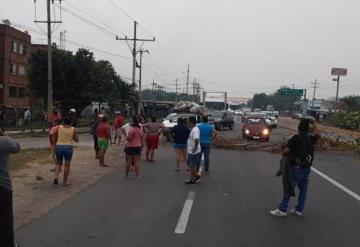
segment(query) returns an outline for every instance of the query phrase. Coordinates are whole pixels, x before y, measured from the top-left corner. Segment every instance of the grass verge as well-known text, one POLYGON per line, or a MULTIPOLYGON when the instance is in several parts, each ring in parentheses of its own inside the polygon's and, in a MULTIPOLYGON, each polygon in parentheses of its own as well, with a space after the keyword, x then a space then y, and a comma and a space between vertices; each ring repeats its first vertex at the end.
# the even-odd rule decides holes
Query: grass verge
POLYGON ((39 148, 35 149, 30 149, 22 150, 18 153, 10 155, 10 164, 11 170, 16 170, 20 169, 25 168, 27 164, 32 162, 47 163, 51 162, 51 153, 50 148, 39 148))

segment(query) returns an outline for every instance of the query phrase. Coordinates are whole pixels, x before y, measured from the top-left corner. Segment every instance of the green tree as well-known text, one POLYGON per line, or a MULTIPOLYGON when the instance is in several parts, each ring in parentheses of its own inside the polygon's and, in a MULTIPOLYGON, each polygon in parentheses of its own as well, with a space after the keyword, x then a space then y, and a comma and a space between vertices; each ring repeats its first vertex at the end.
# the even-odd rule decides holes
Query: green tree
POLYGON ((345 111, 348 112, 360 111, 360 96, 356 96, 355 95, 351 96, 348 96, 341 98, 339 103, 340 109, 345 111))
POLYGON ((268 103, 274 106, 276 110, 285 111, 291 111, 291 112, 297 109, 299 107, 294 103, 300 100, 302 98, 299 96, 287 96, 281 95, 281 92, 282 88, 280 88, 273 94, 269 96, 269 100, 268 103))
MULTIPOLYGON (((75 55, 68 51, 59 50, 53 47, 53 91, 54 101, 59 103, 63 110, 66 112, 71 108, 75 108, 79 112, 93 101, 116 103, 129 102, 133 104, 137 103, 138 99, 136 95, 136 86, 125 82, 116 73, 111 63, 104 60, 96 61, 92 52, 85 49, 79 49, 75 55)), ((29 61, 28 72, 28 76, 30 83, 30 91, 33 97, 44 100, 46 105, 47 93, 47 51, 39 50, 33 53, 29 61)))
POLYGON ((255 94, 253 97, 252 104, 253 102, 253 108, 258 108, 264 110, 266 110, 266 107, 269 103, 269 99, 268 95, 264 93, 259 93, 261 94, 255 94))

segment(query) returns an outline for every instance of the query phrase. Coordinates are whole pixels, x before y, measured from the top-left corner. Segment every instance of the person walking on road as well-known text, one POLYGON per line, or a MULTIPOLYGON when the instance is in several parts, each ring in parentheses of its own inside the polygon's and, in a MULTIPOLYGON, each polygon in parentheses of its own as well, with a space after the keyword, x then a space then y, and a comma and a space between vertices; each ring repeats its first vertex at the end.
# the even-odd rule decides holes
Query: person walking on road
POLYGON ((120 145, 121 139, 121 128, 123 125, 124 120, 122 116, 120 111, 116 111, 118 112, 115 112, 116 117, 115 118, 114 125, 115 131, 114 140, 113 144, 116 144, 117 140, 118 138, 118 145, 120 145))
POLYGON ((94 121, 91 125, 91 129, 90 131, 91 135, 93 135, 94 146, 95 156, 96 159, 99 159, 99 152, 98 141, 97 132, 96 134, 97 127, 101 120, 101 119, 103 116, 102 114, 98 114, 98 110, 96 108, 95 110, 95 117, 94 121))
POLYGON ((64 118, 63 125, 60 125, 58 129, 55 137, 56 149, 56 154, 57 166, 54 179, 53 184, 57 185, 59 176, 64 164, 63 186, 69 186, 72 184, 68 182, 68 178, 70 173, 70 167, 73 154, 73 141, 78 142, 79 140, 77 132, 75 127, 71 126, 71 120, 68 118, 64 118))
POLYGON ((60 121, 59 119, 55 121, 55 125, 50 129, 49 134, 49 139, 51 150, 51 160, 54 161, 55 165, 55 167, 50 170, 53 172, 55 172, 56 171, 57 163, 55 152, 56 148, 56 135, 58 131, 58 129, 61 123, 61 119, 60 121))
MULTIPOLYGON (((289 177, 293 187, 297 186, 299 189, 298 202, 296 207, 289 212, 296 216, 302 216, 306 201, 309 181, 309 178, 314 157, 314 145, 320 137, 320 133, 316 126, 315 120, 307 119, 302 119, 298 127, 298 134, 295 135, 289 140, 287 145, 283 152, 283 156, 288 156, 289 172, 289 177), (313 134, 309 134, 310 124, 313 126, 314 132, 313 134)), ((287 216, 287 211, 290 198, 290 193, 284 193, 282 200, 277 209, 270 211, 270 214, 274 216, 283 217, 287 216)))
POLYGON ((58 109, 54 108, 52 113, 50 114, 48 113, 47 117, 48 127, 49 131, 54 125, 56 120, 62 120, 62 118, 61 114, 58 109))
POLYGON ((127 142, 125 150, 126 156, 126 163, 125 178, 127 178, 131 167, 133 166, 135 170, 136 178, 140 177, 139 176, 139 161, 143 144, 144 134, 144 133, 139 123, 139 120, 137 116, 133 116, 132 121, 129 128, 128 127, 127 136, 127 142))
POLYGON ((190 132, 189 128, 186 126, 185 121, 183 118, 178 118, 177 123, 177 125, 173 127, 170 133, 174 141, 173 142, 173 146, 175 150, 176 156, 176 166, 175 171, 180 171, 180 166, 181 162, 186 162, 187 160, 187 142, 190 132))
MULTIPOLYGON (((210 151, 212 142, 212 139, 216 137, 218 133, 217 132, 214 128, 214 126, 210 125, 208 122, 208 118, 207 116, 203 116, 202 121, 202 123, 197 126, 199 128, 200 132, 200 140, 201 152, 201 156, 204 155, 205 174, 209 172, 210 155, 210 151)), ((198 164, 201 165, 201 162, 198 164)))
POLYGON ((23 130, 24 132, 26 128, 30 125, 31 119, 31 114, 30 109, 26 108, 24 112, 24 119, 23 126, 23 130))
POLYGON ((108 120, 106 116, 102 116, 102 117, 98 125, 96 130, 96 134, 98 139, 99 157, 99 165, 102 167, 107 167, 109 166, 105 164, 105 155, 110 143, 111 139, 111 128, 109 124, 108 125, 108 120))
POLYGON ((156 122, 156 117, 152 117, 151 121, 153 121, 151 123, 147 123, 142 125, 144 132, 145 130, 146 136, 146 143, 147 147, 146 152, 146 161, 154 162, 154 160, 155 150, 158 149, 159 143, 159 139, 160 132, 163 127, 163 125, 159 123, 156 122))
POLYGON ((193 184, 198 183, 201 177, 198 172, 198 165, 201 161, 201 157, 200 136, 200 131, 198 127, 196 125, 197 123, 195 117, 190 117, 189 120, 191 131, 189 135, 187 143, 188 159, 188 164, 190 168, 190 176, 189 180, 184 183, 187 184, 193 184))
POLYGON ((11 153, 16 153, 20 151, 20 145, 11 138, 4 135, 3 131, 0 129, 0 247, 11 247, 16 246, 14 242, 14 234, 13 199, 13 194, 12 189, 10 172, 9 155, 11 153))

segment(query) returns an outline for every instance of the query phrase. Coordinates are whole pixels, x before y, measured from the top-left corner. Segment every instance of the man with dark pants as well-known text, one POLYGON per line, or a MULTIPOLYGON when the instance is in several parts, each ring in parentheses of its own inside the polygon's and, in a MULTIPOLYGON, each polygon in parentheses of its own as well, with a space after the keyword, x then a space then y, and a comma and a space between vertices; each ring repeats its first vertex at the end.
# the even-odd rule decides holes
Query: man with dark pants
POLYGON ((12 190, 10 173, 9 160, 9 153, 14 153, 19 152, 20 148, 19 144, 9 137, 3 135, 3 131, 0 129, 0 247, 14 247, 14 234, 13 211, 13 205, 12 190))
MULTIPOLYGON (((302 216, 307 196, 309 177, 314 156, 314 145, 320 137, 319 132, 314 121, 309 119, 302 119, 298 127, 298 134, 294 135, 288 142, 287 147, 283 150, 283 155, 288 157, 289 161, 289 177, 293 187, 297 186, 299 189, 298 201, 297 206, 290 211, 294 216, 302 216), (314 133, 309 135, 310 124, 312 124, 314 129, 314 133)), ((277 209, 270 211, 271 216, 283 217, 287 216, 288 204, 290 200, 290 196, 288 193, 284 193, 282 200, 277 209)))
MULTIPOLYGON (((200 140, 201 152, 201 156, 204 155, 205 173, 209 173, 209 162, 210 150, 212 141, 213 140, 211 139, 216 137, 217 133, 213 126, 209 124, 208 123, 208 118, 209 117, 205 116, 202 119, 202 123, 197 126, 199 128, 200 132, 200 140)), ((197 168, 200 168, 201 162, 199 162, 199 167, 197 168)))
POLYGON ((194 184, 199 182, 201 176, 199 174, 197 170, 198 169, 198 165, 201 160, 201 156, 200 137, 200 131, 198 127, 196 125, 196 121, 195 117, 189 117, 189 122, 191 130, 190 134, 188 138, 187 146, 188 152, 188 164, 190 168, 190 176, 189 180, 184 183, 187 184, 194 184))

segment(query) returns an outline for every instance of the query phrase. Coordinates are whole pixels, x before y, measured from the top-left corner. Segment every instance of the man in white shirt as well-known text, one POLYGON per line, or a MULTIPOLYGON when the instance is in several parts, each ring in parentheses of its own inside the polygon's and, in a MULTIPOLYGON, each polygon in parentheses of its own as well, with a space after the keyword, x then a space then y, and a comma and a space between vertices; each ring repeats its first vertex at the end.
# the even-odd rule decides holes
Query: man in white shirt
POLYGON ((195 184, 199 182, 201 176, 199 174, 197 170, 199 162, 201 161, 201 157, 200 136, 200 131, 198 127, 196 125, 196 120, 194 117, 190 117, 189 122, 191 129, 187 144, 188 154, 188 164, 191 170, 190 172, 190 176, 189 180, 184 183, 187 184, 195 184))

